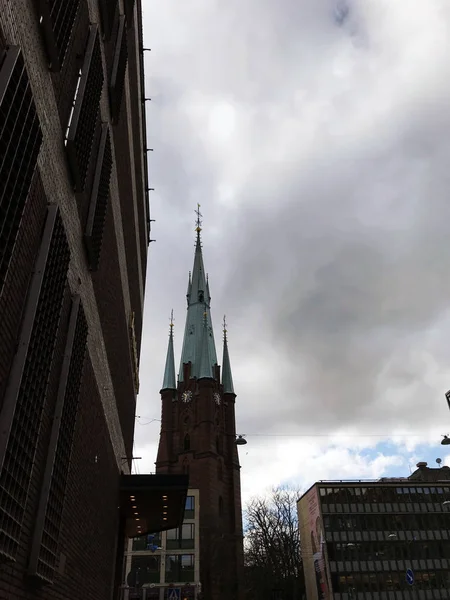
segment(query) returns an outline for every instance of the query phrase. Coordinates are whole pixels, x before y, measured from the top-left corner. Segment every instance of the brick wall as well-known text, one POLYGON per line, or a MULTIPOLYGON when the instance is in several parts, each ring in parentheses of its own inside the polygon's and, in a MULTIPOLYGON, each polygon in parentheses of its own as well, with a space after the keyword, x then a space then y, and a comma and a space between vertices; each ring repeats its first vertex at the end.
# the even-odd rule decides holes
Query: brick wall
MULTIPOLYGON (((99 396, 91 363, 86 359, 67 488, 67 495, 63 513, 60 549, 59 573, 52 586, 42 586, 26 578, 29 540, 33 530, 35 508, 42 468, 34 471, 28 511, 20 552, 16 562, 0 565, 0 600, 29 600, 33 599, 52 600, 95 600, 112 598, 112 578, 115 561, 118 521, 118 474, 113 451, 99 396)), ((37 465, 42 465, 46 447, 46 435, 42 435, 38 453, 37 465)), ((43 425, 47 435, 49 431, 52 408, 50 402, 46 408, 43 425)))
POLYGON ((125 440, 126 455, 131 457, 134 427, 135 401, 130 348, 129 328, 128 324, 130 315, 126 315, 124 301, 120 279, 119 261, 111 207, 108 207, 104 233, 104 250, 101 255, 99 270, 92 275, 103 334, 110 367, 114 393, 116 400, 120 424, 125 440))
MULTIPOLYGON (((8 276, 0 293, 0 408, 7 379, 16 348, 27 291, 42 233, 47 201, 58 204, 67 237, 71 255, 66 289, 29 491, 19 551, 15 562, 0 563, 0 600, 112 600, 115 570, 120 561, 117 550, 118 528, 118 489, 120 472, 129 470, 122 457, 131 455, 134 426, 135 394, 132 376, 129 337, 129 321, 132 310, 136 313, 135 326, 139 345, 142 320, 144 266, 146 249, 136 231, 135 207, 144 196, 143 183, 134 177, 133 166, 138 159, 142 162, 142 146, 132 137, 138 134, 140 114, 132 120, 126 109, 137 105, 129 101, 139 93, 130 89, 130 81, 126 78, 121 115, 122 133, 112 137, 113 170, 99 270, 95 273, 89 272, 83 241, 89 191, 77 197, 74 193, 64 148, 65 130, 75 91, 78 70, 86 42, 88 23, 100 23, 98 0, 81 0, 62 71, 50 73, 46 49, 39 26, 38 0, 0 0, 0 62, 3 42, 21 46, 42 130, 43 139, 32 187, 25 206, 8 276), (58 569, 53 585, 43 586, 27 576, 28 561, 49 441, 67 333, 71 297, 74 293, 80 296, 89 331, 86 357, 61 526, 58 569), (127 157, 123 150, 127 147, 139 156, 127 157), (118 177, 124 173, 130 176, 123 181, 118 177)), ((110 41, 101 43, 105 78, 100 106, 99 122, 110 122, 108 95, 108 78, 114 44, 114 34, 110 41)), ((131 28, 126 31, 131 38, 138 32, 131 28)), ((92 164, 86 186, 91 187, 92 164)))

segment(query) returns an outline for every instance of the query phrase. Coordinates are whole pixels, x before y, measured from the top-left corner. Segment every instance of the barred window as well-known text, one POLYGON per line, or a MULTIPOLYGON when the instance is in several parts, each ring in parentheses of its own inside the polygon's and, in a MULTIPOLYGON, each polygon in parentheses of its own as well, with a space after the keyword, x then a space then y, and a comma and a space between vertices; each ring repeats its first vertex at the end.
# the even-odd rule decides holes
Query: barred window
POLYGON ((57 205, 49 206, 41 245, 29 291, 17 352, 11 370, 0 417, 1 426, 0 437, 0 554, 9 559, 15 559, 18 548, 42 417, 66 284, 70 253, 61 217, 57 205))
POLYGON ((78 9, 80 4, 80 0, 37 0, 38 8, 39 20, 49 61, 49 68, 53 71, 59 71, 62 67, 76 18, 78 9))
POLYGON ((26 200, 31 184, 42 139, 42 134, 22 54, 18 47, 9 47, 0 70, 0 228, 0 294, 3 287, 19 229, 26 200))
POLYGON ((113 29, 113 26, 118 4, 118 0, 99 0, 99 6, 101 18, 102 27, 103 35, 105 40, 109 40, 113 29))
POLYGON ((124 16, 120 16, 114 55, 110 86, 110 97, 111 119, 115 125, 119 120, 121 106, 125 81, 126 68, 128 59, 127 36, 124 16))
POLYGON ((74 104, 69 120, 65 142, 68 159, 75 190, 81 192, 85 188, 87 172, 91 155, 96 126, 99 114, 100 101, 104 78, 98 29, 98 25, 91 25, 83 64, 75 93, 74 104))
POLYGON ((29 568, 29 573, 48 583, 52 583, 56 564, 62 515, 75 427, 78 409, 80 389, 86 352, 88 328, 80 298, 76 296, 72 302, 72 306, 62 369, 60 379, 51 435, 32 544, 29 568))
POLYGON ((102 130, 91 197, 88 217, 84 236, 89 265, 91 270, 94 271, 98 269, 102 244, 109 193, 109 189, 112 166, 112 157, 109 127, 106 123, 102 125, 102 130))

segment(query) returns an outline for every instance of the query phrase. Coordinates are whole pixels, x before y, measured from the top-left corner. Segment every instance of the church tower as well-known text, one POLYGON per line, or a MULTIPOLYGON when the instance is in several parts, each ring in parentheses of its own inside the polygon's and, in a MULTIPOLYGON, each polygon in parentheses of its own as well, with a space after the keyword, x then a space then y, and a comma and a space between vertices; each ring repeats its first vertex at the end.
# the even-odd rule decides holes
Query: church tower
POLYGON ((211 298, 208 279, 204 270, 201 239, 201 214, 197 209, 197 235, 193 269, 189 276, 187 292, 187 313, 179 372, 176 380, 173 338, 173 322, 171 322, 165 370, 161 392, 162 406, 162 422, 156 466, 156 473, 189 473, 190 487, 200 489, 200 566, 202 595, 205 600, 240 600, 242 596, 243 551, 240 468, 236 442, 235 415, 235 395, 229 356, 226 326, 224 318, 222 370, 218 363, 210 310, 211 298))

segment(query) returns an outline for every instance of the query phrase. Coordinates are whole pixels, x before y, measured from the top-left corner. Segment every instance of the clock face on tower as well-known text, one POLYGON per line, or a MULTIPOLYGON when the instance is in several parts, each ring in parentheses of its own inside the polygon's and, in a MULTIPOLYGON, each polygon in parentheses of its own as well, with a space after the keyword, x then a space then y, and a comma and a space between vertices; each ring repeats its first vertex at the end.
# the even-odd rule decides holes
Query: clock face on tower
POLYGON ((183 392, 182 397, 183 402, 187 403, 191 402, 193 394, 192 395, 192 391, 188 390, 188 391, 183 392))
POLYGON ((219 393, 215 392, 213 396, 215 403, 218 406, 220 406, 221 402, 221 398, 219 393))

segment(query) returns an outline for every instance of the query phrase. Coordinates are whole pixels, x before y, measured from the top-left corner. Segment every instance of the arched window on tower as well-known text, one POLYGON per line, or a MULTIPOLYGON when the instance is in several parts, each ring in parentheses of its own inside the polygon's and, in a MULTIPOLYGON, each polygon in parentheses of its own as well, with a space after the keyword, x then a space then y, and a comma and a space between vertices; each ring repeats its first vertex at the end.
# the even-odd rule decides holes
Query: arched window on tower
POLYGON ((218 479, 219 481, 223 481, 223 468, 222 463, 223 462, 219 461, 217 469, 217 473, 218 479))
POLYGON ((218 434, 216 437, 216 452, 219 453, 221 452, 220 437, 218 434))
POLYGON ((222 496, 219 496, 218 507, 219 512, 219 516, 223 516, 224 511, 223 500, 222 496))
POLYGON ((189 451, 190 449, 190 438, 189 434, 185 434, 184 439, 183 448, 184 446, 184 451, 189 451))

